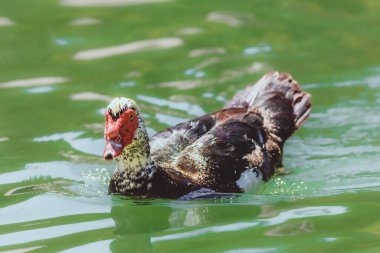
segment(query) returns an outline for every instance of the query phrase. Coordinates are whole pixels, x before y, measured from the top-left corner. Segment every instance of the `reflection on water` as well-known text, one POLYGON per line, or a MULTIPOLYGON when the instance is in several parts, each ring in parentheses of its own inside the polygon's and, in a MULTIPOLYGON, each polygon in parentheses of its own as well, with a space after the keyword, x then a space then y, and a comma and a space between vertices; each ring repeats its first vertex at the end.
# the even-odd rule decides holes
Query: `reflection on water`
POLYGON ((267 219, 257 219, 251 222, 239 222, 231 224, 219 226, 213 226, 202 229, 190 231, 190 232, 179 233, 157 237, 153 237, 151 240, 152 243, 169 240, 185 239, 185 238, 201 236, 205 234, 213 233, 217 233, 239 231, 252 228, 259 226, 272 226, 278 224, 284 223, 290 219, 298 219, 308 217, 324 216, 337 215, 342 214, 346 212, 346 208, 338 206, 328 206, 324 207, 310 207, 291 210, 286 211, 282 212, 276 217, 271 218, 267 219))
POLYGON ((231 12, 223 12, 217 11, 219 12, 212 12, 207 15, 207 20, 213 22, 227 25, 231 27, 238 27, 248 20, 251 21, 255 18, 253 16, 251 13, 247 13, 241 12, 242 13, 236 12, 237 13, 231 12))
POLYGON ((1 184, 10 184, 24 181, 35 178, 42 178, 46 177, 57 178, 64 178, 68 180, 81 180, 81 176, 79 171, 80 165, 77 165, 66 162, 49 162, 45 163, 41 163, 27 164, 24 170, 19 170, 1 174, 0 181, 1 184))
POLYGON ((180 35, 185 36, 198 34, 204 32, 202 28, 196 27, 184 27, 186 28, 181 28, 181 29, 177 31, 177 35, 180 35))
MULTIPOLYGON (((254 217, 257 208, 253 206, 246 206, 244 211, 240 215, 233 211, 233 207, 223 206, 222 212, 216 206, 208 205, 180 209, 154 204, 148 209, 146 205, 119 205, 112 207, 111 214, 115 224, 115 232, 119 237, 113 241, 109 240, 102 241, 95 244, 86 244, 73 248, 74 252, 79 252, 79 250, 89 249, 97 245, 105 250, 108 244, 112 251, 137 252, 153 252, 153 245, 163 241, 184 239, 201 236, 205 234, 211 234, 238 231, 251 228, 258 226, 271 226, 283 223, 290 219, 300 219, 308 217, 313 217, 345 214, 346 208, 337 206, 313 207, 290 210, 282 212, 276 217, 268 219, 261 219, 251 222, 241 222, 218 226, 213 226, 202 229, 197 229, 187 232, 181 232, 173 226, 173 222, 178 225, 178 221, 186 225, 188 217, 192 214, 203 216, 202 220, 210 222, 219 220, 223 222, 223 215, 229 214, 228 218, 232 220, 244 214, 248 217, 254 217), (155 237, 151 237, 151 234, 160 233, 163 231, 172 231, 173 234, 169 235, 155 237), (183 212, 189 214, 184 216, 178 215, 177 212, 183 212), (160 217, 159 221, 156 217, 160 217)), ((100 222, 100 224, 110 225, 109 219, 100 222)), ((92 223, 86 223, 83 230, 92 225, 92 223)), ((203 222, 196 225, 202 225, 208 222, 203 222)), ((70 229, 75 229, 75 227, 70 227, 70 229)))
POLYGON ((71 95, 70 98, 71 100, 86 101, 97 101, 95 100, 110 102, 112 99, 112 97, 93 92, 83 92, 79 93, 76 93, 71 95))
POLYGON ((115 226, 112 219, 106 219, 102 220, 98 220, 89 222, 84 222, 73 224, 56 226, 52 226, 47 228, 36 229, 32 229, 24 231, 7 234, 3 234, 0 239, 0 245, 5 246, 17 244, 22 244, 30 242, 42 240, 46 240, 76 233, 81 232, 89 231, 97 229, 107 228, 115 226))
POLYGON ((9 140, 9 138, 7 137, 1 136, 0 138, 0 142, 4 142, 9 140))
MULTIPOLYGON (((131 81, 127 82, 121 82, 120 85, 122 87, 132 87, 136 86, 136 83, 134 81, 131 81)), ((129 76, 131 76, 130 73, 129 76)))
MULTIPOLYGON (((272 227, 278 224, 283 224, 290 219, 300 219, 323 216, 338 215, 346 212, 346 208, 337 206, 328 206, 301 208, 281 212, 275 217, 267 219, 261 219, 251 222, 241 222, 192 230, 188 232, 183 232, 175 227, 180 227, 180 222, 189 227, 188 219, 194 215, 196 216, 201 215, 203 222, 189 225, 192 226, 201 226, 211 222, 225 222, 225 218, 232 220, 243 217, 254 218, 257 214, 257 207, 253 206, 247 206, 242 209, 240 215, 234 211, 235 206, 230 206, 222 205, 223 209, 217 206, 211 205, 199 205, 195 207, 183 207, 159 205, 153 204, 149 206, 149 210, 146 205, 140 205, 136 203, 138 205, 117 205, 112 207, 111 214, 115 224, 115 233, 119 236, 114 240, 104 240, 100 242, 87 244, 72 248, 73 252, 79 252, 79 250, 89 250, 98 244, 106 253, 108 244, 111 252, 154 252, 154 245, 169 240, 184 240, 193 237, 200 237, 205 234, 212 235, 220 233, 230 233, 234 231, 241 231, 245 229, 251 229, 255 227, 272 227), (157 236, 150 236, 153 234, 161 233, 167 230, 171 235, 157 236), (179 214, 178 212, 186 214, 185 216, 179 214)), ((93 223, 86 223, 84 229, 93 223)), ((273 250, 268 247, 261 250, 273 250)), ((103 221, 109 225, 108 219, 103 221)), ((273 236, 268 231, 267 236, 273 236)), ((261 248, 256 248, 260 253, 261 248)), ((292 231, 299 228, 292 229, 288 227, 292 231)))
POLYGON ((214 47, 210 48, 205 48, 195 49, 191 51, 190 50, 189 57, 198 57, 210 55, 219 54, 225 54, 226 50, 225 48, 221 47, 214 47))
POLYGON ((230 250, 223 252, 226 253, 269 253, 276 252, 279 250, 276 248, 248 248, 246 249, 242 249, 230 250))
POLYGON ((1 217, 7 217, 7 219, 3 219, 0 221, 1 225, 29 222, 33 225, 35 221, 47 219, 72 215, 87 213, 106 213, 110 210, 107 204, 110 201, 106 199, 99 199, 95 200, 80 198, 76 199, 68 196, 59 196, 46 194, 33 197, 23 202, 8 206, 7 208, 1 208, 0 211, 1 217))
POLYGON ((68 81, 68 79, 63 77, 39 77, 41 78, 37 78, 18 80, 0 83, 0 88, 14 88, 23 87, 40 86, 58 84, 63 83, 68 81))
POLYGON ((379 46, 380 39, 378 35, 380 4, 374 1, 348 0, 343 3, 328 1, 197 1, 191 4, 181 0, 59 0, 45 4, 38 2, 0 1, 0 34, 0 252, 223 252, 234 253, 257 252, 304 252, 305 248, 312 252, 379 252, 379 235, 380 145, 379 118, 380 88, 379 46), (310 120, 286 143, 284 156, 285 174, 276 176, 257 192, 222 198, 173 201, 165 200, 130 199, 107 195, 107 182, 115 165, 102 161, 104 112, 108 101, 115 96, 127 96, 137 101, 144 114, 149 134, 188 119, 219 109, 234 93, 272 69, 290 72, 313 96, 313 110, 310 120))
POLYGON ((86 17, 82 18, 76 19, 70 22, 70 25, 76 26, 93 25, 101 24, 102 22, 101 20, 93 18, 86 17))
POLYGON ((166 124, 170 126, 178 124, 190 119, 185 118, 177 117, 164 114, 160 113, 157 113, 155 116, 160 123, 166 124))
POLYGON ((80 51, 74 55, 74 59, 79 60, 91 60, 109 57, 124 54, 141 52, 151 50, 167 49, 175 47, 183 46, 183 41, 179 38, 159 38, 161 39, 147 40, 132 42, 121 45, 110 47, 80 51))
POLYGON ((144 95, 138 95, 137 97, 139 100, 153 104, 157 106, 166 106, 172 109, 179 110, 189 113, 190 115, 197 116, 201 116, 205 114, 206 113, 199 105, 195 105, 187 102, 178 102, 161 99, 144 95))
POLYGON ((247 55, 254 55, 260 53, 266 52, 270 52, 271 51, 271 47, 267 45, 263 45, 265 46, 249 47, 244 49, 244 54, 247 55))
MULTIPOLYGON (((312 224, 321 220, 315 217, 323 217, 341 215, 347 213, 347 208, 340 206, 321 206, 305 207, 285 210, 276 204, 267 204, 262 207, 250 204, 242 206, 238 203, 203 203, 170 202, 166 203, 138 201, 132 203, 128 201, 121 202, 115 199, 111 212, 111 218, 103 218, 90 221, 84 221, 72 223, 55 225, 52 218, 65 217, 86 213, 104 213, 108 213, 109 204, 107 198, 99 203, 99 198, 92 201, 82 199, 74 200, 68 197, 49 195, 41 195, 5 209, 0 209, 1 217, 10 216, 5 212, 10 212, 15 215, 15 219, 2 224, 25 224, 25 230, 2 234, 0 241, 0 245, 17 245, 29 242, 44 240, 44 241, 55 240, 61 237, 85 234, 91 231, 104 231, 107 236, 98 242, 75 244, 68 252, 78 252, 98 248, 93 252, 97 252, 101 249, 105 252, 153 252, 156 244, 165 247, 163 243, 170 241, 187 240, 194 237, 213 236, 220 234, 232 235, 236 232, 241 233, 248 230, 255 234, 255 230, 261 231, 267 227, 268 229, 264 236, 283 236, 287 234, 291 235, 301 231, 310 232, 314 231, 312 224), (45 211, 51 214, 51 217, 38 211, 40 206, 45 206, 44 203, 50 203, 49 207, 45 207, 45 211), (108 237, 113 233, 117 235, 113 240, 108 237), (273 216, 268 218, 259 218, 268 215, 273 216), (235 211, 239 207, 239 212, 235 211)), ((262 250, 260 246, 252 248, 255 241, 250 240, 250 249, 262 250)), ((325 242, 333 242, 337 238, 325 237, 325 242)))
POLYGON ((114 7, 126 5, 136 5, 143 4, 156 3, 172 1, 174 0, 60 0, 61 4, 65 6, 78 7, 114 7))
POLYGON ((111 252, 109 246, 112 241, 113 240, 101 240, 103 241, 98 241, 82 245, 72 248, 68 249, 68 250, 61 251, 58 253, 81 253, 85 252, 98 253, 102 253, 111 252))
POLYGON ((380 186, 378 178, 380 174, 378 165, 380 162, 378 155, 380 148, 377 141, 380 137, 377 127, 380 122, 380 118, 375 104, 369 101, 364 100, 353 100, 345 102, 345 106, 340 105, 318 112, 314 113, 312 118, 306 128, 313 129, 316 133, 301 139, 296 137, 289 140, 288 147, 299 147, 293 150, 289 156, 298 159, 292 159, 292 165, 296 168, 303 168, 297 174, 297 178, 309 184, 322 184, 323 186, 318 188, 318 194, 330 194, 334 191, 346 189, 356 189, 376 187, 380 186))
POLYGON ((299 222, 294 222, 290 224, 285 224, 278 226, 273 229, 269 230, 265 233, 265 235, 273 237, 288 236, 301 235, 305 233, 314 233, 315 231, 315 227, 314 227, 312 222, 306 221, 301 221, 299 222))
MULTIPOLYGON (((165 82, 149 85, 152 87, 171 88, 175 88, 181 90, 192 89, 196 87, 200 86, 204 83, 203 82, 196 80, 183 80, 179 81, 175 81, 165 82)), ((196 72, 196 70, 192 69, 190 73, 186 71, 185 74, 190 75, 196 72)), ((144 100, 145 95, 142 99, 140 98, 142 100, 144 100)))
POLYGON ((120 236, 110 244, 111 250, 117 250, 119 252, 123 251, 126 252, 152 252, 152 246, 150 242, 150 234, 168 229, 170 225, 168 220, 172 209, 169 207, 157 205, 151 205, 149 209, 144 205, 138 205, 134 206, 116 206, 112 207, 111 214, 115 222, 115 233, 120 236), (160 216, 160 220, 156 218, 160 216))
POLYGON ((46 86, 44 87, 40 87, 30 88, 26 90, 26 92, 31 94, 44 93, 48 93, 54 90, 54 87, 50 86, 46 86))
POLYGON ((375 76, 370 76, 361 80, 351 80, 347 81, 339 82, 334 83, 334 86, 338 87, 342 87, 358 85, 365 85, 369 87, 370 88, 376 88, 380 87, 380 75, 373 75, 375 76))
POLYGON ((10 19, 6 17, 1 17, 0 15, 0 26, 10 26, 14 25, 14 22, 10 19))
POLYGON ((47 136, 40 137, 34 138, 33 142, 34 141, 37 142, 41 142, 60 141, 62 140, 66 142, 71 145, 73 149, 80 151, 84 153, 93 155, 102 156, 103 152, 103 149, 105 145, 105 141, 104 138, 95 139, 89 138, 77 138, 80 136, 85 132, 68 132, 66 133, 59 133, 47 136))
POLYGON ((324 216, 337 215, 342 214, 346 212, 347 208, 339 206, 323 206, 319 207, 309 207, 290 210, 282 212, 276 217, 269 219, 267 219, 263 220, 264 224, 271 225, 273 225, 283 223, 288 220, 291 219, 303 218, 307 217, 324 216))

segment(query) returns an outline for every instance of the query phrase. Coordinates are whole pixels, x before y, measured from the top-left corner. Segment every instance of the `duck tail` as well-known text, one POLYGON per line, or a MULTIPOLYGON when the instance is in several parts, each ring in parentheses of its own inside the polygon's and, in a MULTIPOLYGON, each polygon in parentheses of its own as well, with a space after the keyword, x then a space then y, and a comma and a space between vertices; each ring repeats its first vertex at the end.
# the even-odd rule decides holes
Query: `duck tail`
POLYGON ((225 108, 240 107, 246 108, 250 110, 258 112, 264 118, 264 126, 279 137, 284 141, 297 129, 300 127, 310 114, 311 108, 311 95, 303 91, 297 81, 292 78, 292 76, 286 73, 270 72, 262 77, 255 85, 248 86, 245 90, 238 92, 225 106, 225 108))

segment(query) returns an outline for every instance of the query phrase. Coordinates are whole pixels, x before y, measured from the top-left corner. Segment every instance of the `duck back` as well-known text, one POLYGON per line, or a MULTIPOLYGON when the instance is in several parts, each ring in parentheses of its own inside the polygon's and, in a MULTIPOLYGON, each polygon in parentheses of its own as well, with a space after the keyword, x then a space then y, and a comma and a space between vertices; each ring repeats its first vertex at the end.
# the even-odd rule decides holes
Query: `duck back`
POLYGON ((226 104, 224 109, 177 125, 154 135, 151 141, 151 156, 160 170, 170 173, 176 172, 186 179, 186 184, 191 185, 191 189, 202 188, 208 188, 220 192, 242 192, 259 181, 268 181, 274 173, 276 168, 282 166, 282 154, 284 141, 298 128, 310 114, 310 95, 302 91, 300 87, 290 75, 273 72, 266 75, 255 84, 238 93, 226 104))

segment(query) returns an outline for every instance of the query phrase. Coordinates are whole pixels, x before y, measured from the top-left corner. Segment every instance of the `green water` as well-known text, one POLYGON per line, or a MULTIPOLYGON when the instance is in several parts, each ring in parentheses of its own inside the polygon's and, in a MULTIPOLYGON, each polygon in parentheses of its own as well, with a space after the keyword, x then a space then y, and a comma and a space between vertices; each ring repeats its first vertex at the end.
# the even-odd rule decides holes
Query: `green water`
POLYGON ((380 252, 380 113, 380 2, 371 0, 321 1, 221 1, 211 0, 193 1, 177 0, 126 6, 126 1, 104 0, 109 6, 93 6, 96 1, 42 0, 0 0, 0 252, 226 252, 230 253, 287 252, 380 252), (291 73, 313 97, 313 111, 310 119, 286 144, 284 162, 289 174, 274 178, 255 193, 245 194, 238 198, 200 201, 156 200, 131 200, 107 195, 107 181, 114 165, 102 160, 103 111, 109 98, 122 95, 135 99, 144 113, 150 133, 198 115, 219 109, 234 92, 253 82, 266 72, 273 69, 291 73), (84 3, 81 7, 72 4, 84 3))

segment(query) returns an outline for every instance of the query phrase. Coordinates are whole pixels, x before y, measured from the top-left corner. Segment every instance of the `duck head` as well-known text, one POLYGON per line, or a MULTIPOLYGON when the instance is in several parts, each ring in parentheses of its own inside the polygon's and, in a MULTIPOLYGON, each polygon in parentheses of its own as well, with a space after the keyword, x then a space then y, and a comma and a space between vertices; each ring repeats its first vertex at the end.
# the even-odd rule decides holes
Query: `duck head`
POLYGON ((106 160, 111 160, 119 156, 125 148, 133 142, 136 132, 139 126, 138 111, 135 103, 133 100, 125 98, 114 98, 108 106, 106 111, 105 116, 106 121, 105 126, 104 136, 106 140, 106 146, 104 151, 103 156, 106 160))

